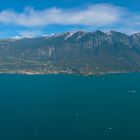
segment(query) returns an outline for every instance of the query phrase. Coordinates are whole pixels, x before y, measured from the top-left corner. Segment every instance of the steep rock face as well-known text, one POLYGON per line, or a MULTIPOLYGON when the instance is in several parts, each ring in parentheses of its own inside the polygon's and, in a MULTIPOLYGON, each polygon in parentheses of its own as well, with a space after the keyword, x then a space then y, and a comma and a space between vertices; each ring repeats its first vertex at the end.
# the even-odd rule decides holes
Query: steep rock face
POLYGON ((109 33, 105 33, 99 30, 95 32, 86 32, 82 31, 74 32, 70 32, 43 37, 37 38, 10 39, 0 40, 0 62, 1 68, 8 69, 20 69, 18 68, 26 69, 28 68, 32 70, 44 68, 45 69, 54 67, 60 69, 58 70, 63 70, 68 68, 73 71, 77 71, 81 70, 85 72, 100 72, 115 71, 113 72, 120 71, 140 71, 140 33, 134 34, 129 36, 120 32, 112 31, 109 33))

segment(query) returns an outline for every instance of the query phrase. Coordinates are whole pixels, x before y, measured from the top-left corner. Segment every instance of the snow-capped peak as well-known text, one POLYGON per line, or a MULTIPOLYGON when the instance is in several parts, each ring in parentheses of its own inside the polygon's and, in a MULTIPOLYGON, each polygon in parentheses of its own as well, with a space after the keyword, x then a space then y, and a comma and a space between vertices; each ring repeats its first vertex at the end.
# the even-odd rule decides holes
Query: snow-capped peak
POLYGON ((71 37, 76 33, 74 32, 69 32, 65 38, 64 40, 66 40, 71 37))

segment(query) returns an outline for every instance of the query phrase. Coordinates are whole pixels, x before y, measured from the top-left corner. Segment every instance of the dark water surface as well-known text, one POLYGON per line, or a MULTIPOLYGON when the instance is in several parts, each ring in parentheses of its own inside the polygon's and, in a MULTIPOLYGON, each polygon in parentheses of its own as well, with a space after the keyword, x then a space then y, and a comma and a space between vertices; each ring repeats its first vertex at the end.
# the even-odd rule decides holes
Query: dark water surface
POLYGON ((87 77, 68 75, 36 75, 32 76, 22 75, 0 75, 0 140, 140 140, 140 74, 136 73, 130 74, 120 74, 95 77, 87 77))

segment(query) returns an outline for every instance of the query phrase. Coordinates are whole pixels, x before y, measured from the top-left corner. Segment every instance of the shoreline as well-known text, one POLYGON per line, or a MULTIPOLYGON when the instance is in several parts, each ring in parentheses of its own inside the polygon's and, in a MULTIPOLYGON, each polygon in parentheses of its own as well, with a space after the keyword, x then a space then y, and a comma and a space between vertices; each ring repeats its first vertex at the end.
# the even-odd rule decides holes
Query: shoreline
POLYGON ((42 72, 36 72, 30 71, 26 72, 28 71, 14 72, 15 71, 7 72, 9 71, 5 72, 0 71, 0 74, 16 75, 22 75, 33 76, 38 75, 36 76, 43 75, 72 75, 79 76, 88 77, 92 76, 90 77, 102 76, 116 74, 123 74, 136 73, 140 73, 140 71, 113 71, 105 72, 101 72, 95 73, 97 72, 93 73, 85 73, 87 74, 83 73, 76 73, 72 72, 74 73, 70 72, 72 73, 68 72, 50 72, 46 73, 42 72))

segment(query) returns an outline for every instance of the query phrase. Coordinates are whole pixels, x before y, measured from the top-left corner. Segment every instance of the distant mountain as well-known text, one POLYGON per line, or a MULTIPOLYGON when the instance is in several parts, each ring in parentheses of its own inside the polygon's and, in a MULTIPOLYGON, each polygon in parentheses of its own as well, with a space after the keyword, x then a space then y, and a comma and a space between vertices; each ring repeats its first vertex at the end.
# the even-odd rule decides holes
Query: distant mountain
POLYGON ((5 73, 25 73, 29 74, 38 73, 73 73, 86 75, 106 73, 131 72, 140 71, 140 33, 129 35, 120 32, 114 31, 107 33, 97 30, 99 31, 93 32, 87 32, 81 31, 73 32, 69 32, 42 37, 36 38, 9 39, 0 40, 0 72, 5 73))

